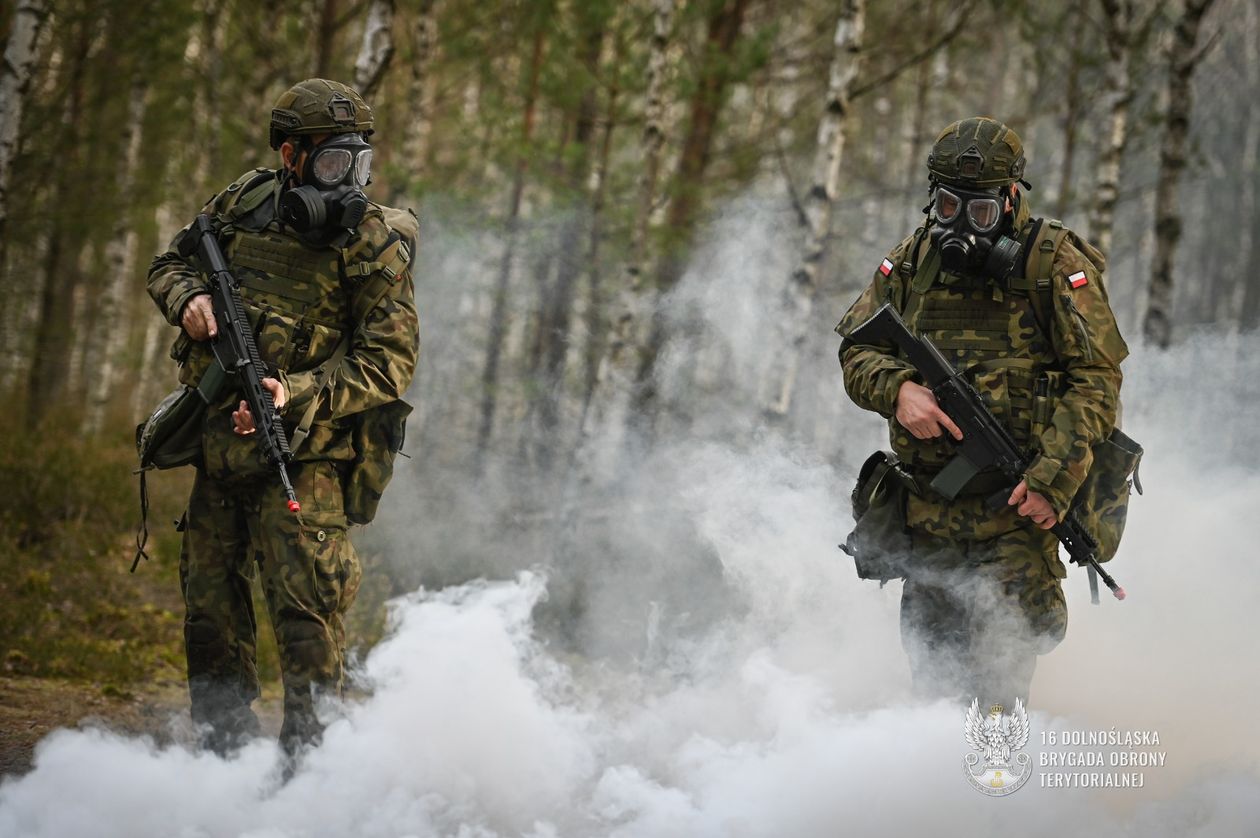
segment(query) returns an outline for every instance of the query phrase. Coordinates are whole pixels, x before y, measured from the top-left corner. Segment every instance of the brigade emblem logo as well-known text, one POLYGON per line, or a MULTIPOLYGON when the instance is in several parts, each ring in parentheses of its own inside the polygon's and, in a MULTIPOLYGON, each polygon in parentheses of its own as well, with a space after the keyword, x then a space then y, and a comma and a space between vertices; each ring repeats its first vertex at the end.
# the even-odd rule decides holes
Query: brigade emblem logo
POLYGON ((1029 736, 1029 723, 1026 711, 1021 701, 1016 699, 1014 711, 1004 715, 1002 705, 994 705, 987 716, 982 716, 977 697, 972 703, 966 714, 964 729, 964 739, 975 752, 964 755, 964 772, 969 783, 981 793, 996 797, 1008 795, 1022 787, 1032 775, 1030 756, 1020 750, 1027 744, 1029 736))

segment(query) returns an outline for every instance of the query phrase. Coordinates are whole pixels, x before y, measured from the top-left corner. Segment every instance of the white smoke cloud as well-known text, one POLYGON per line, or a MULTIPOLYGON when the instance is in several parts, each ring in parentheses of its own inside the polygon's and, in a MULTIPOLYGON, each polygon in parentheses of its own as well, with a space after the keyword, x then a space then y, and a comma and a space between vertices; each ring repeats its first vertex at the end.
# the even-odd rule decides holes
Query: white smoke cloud
MULTIPOLYGON (((1134 499, 1126 541, 1112 569, 1131 598, 1089 606, 1083 573, 1073 568, 1066 584, 1071 615, 1067 640, 1039 664, 1030 702, 1035 757, 1045 730, 1158 730, 1168 765, 1146 770, 1144 789, 1068 790, 1029 786, 999 801, 975 793, 963 778, 962 710, 948 703, 915 703, 897 631, 899 587, 860 582, 836 546, 849 529, 847 492, 858 461, 881 442, 880 420, 843 403, 832 344, 813 386, 829 390, 818 406, 817 425, 833 428, 838 451, 732 419, 739 431, 724 442, 716 419, 693 436, 680 431, 625 470, 615 492, 600 494, 612 514, 588 521, 589 508, 536 544, 479 526, 515 501, 508 489, 447 488, 451 520, 416 529, 395 512, 385 538, 402 565, 437 566, 454 575, 465 558, 480 556, 465 574, 497 576, 412 594, 392 602, 391 629, 357 673, 371 694, 348 704, 290 781, 281 783, 277 748, 259 741, 230 760, 98 730, 60 730, 38 745, 33 772, 0 784, 0 836, 437 836, 595 836, 1076 835, 1231 836, 1253 834, 1260 817, 1260 774, 1253 709, 1260 679, 1250 657, 1260 618, 1252 600, 1260 582, 1251 523, 1260 500, 1252 390, 1239 397, 1202 372, 1228 351, 1228 375, 1243 388, 1260 379, 1256 340, 1203 338, 1166 357, 1139 350, 1127 365, 1125 428, 1149 451, 1141 473, 1148 495, 1134 499), (583 609, 577 617, 546 596, 581 581, 583 609), (547 609, 559 609, 569 635, 541 625, 547 609)), ((694 309, 740 378, 756 373, 757 307, 773 257, 738 259, 741 248, 783 253, 782 231, 748 236, 774 227, 747 209, 724 218, 711 235, 721 259, 698 261, 676 299, 722 302, 694 309)), ((411 504, 426 473, 404 473, 386 502, 411 504)), ((440 319, 442 300, 464 307, 464 295, 422 282, 440 319)), ((671 386, 682 393, 686 366, 675 352, 671 386)), ((753 387, 731 387, 733 403, 756 396, 753 387)))

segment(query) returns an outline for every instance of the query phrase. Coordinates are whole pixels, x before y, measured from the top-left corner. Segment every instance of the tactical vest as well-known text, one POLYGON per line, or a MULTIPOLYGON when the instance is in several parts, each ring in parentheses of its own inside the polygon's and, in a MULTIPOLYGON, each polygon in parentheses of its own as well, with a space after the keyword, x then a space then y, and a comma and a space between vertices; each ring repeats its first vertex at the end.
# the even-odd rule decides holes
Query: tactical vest
MULTIPOLYGON (((998 419, 1004 423, 1022 448, 1035 448, 1052 415, 1056 403, 1066 390, 1066 378, 1055 352, 1051 335, 1053 266, 1056 253, 1070 234, 1060 221, 1027 220, 1018 236, 1026 254, 1021 271, 1002 282, 947 273, 941 269, 939 254, 921 228, 899 270, 910 279, 898 304, 911 331, 929 337, 955 368, 964 372, 998 419)), ((931 475, 943 467, 957 452, 942 440, 917 440, 894 419, 890 420, 893 446, 898 457, 917 475, 931 475)), ((980 474, 967 485, 963 494, 986 494, 998 488, 1000 476, 980 474)))
MULTIPOLYGON (((258 169, 231 183, 216 207, 214 218, 226 259, 236 278, 262 361, 271 369, 292 373, 320 370, 331 373, 346 351, 351 333, 388 290, 394 278, 408 268, 418 226, 413 213, 371 205, 366 216, 382 219, 392 230, 384 247, 370 260, 351 257, 346 249, 347 233, 322 246, 313 246, 282 230, 276 214, 279 181, 272 170, 258 169)), ((257 462, 255 447, 207 426, 206 467, 213 473, 242 475, 266 466, 257 462)), ((313 424, 308 445, 301 447, 293 440, 296 459, 352 460, 357 457, 345 423, 313 421, 313 417, 304 417, 313 424)), ((182 334, 184 347, 172 351, 182 363, 181 382, 195 384, 213 359, 205 344, 194 344, 182 334)), ((289 424, 297 424, 297 417, 289 417, 289 424)))

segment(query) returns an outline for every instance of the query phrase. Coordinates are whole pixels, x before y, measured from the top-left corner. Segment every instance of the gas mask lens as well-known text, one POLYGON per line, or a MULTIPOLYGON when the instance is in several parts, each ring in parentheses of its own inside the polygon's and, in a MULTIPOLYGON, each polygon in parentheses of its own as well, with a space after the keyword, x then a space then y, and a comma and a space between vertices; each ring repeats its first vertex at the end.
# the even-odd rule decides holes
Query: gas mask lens
POLYGON ((943 188, 937 187, 934 205, 934 211, 937 218, 944 223, 951 223, 957 215, 962 202, 958 196, 943 188))
POLYGON ((357 186, 361 188, 367 185, 370 181, 370 172, 372 157, 372 150, 369 148, 359 153, 356 158, 354 164, 354 179, 357 186))
POLYGON ((966 207, 969 223, 978 233, 986 233, 992 230, 998 223, 1001 218, 1001 206, 995 198, 976 198, 968 201, 966 207))
POLYGON ((327 186, 332 186, 338 184, 342 181, 349 170, 353 159, 352 154, 345 148, 329 148, 317 151, 312 166, 314 176, 321 183, 327 186))
POLYGON ((967 217, 970 225, 977 233, 986 233, 995 228, 1002 218, 1002 205, 996 197, 962 197, 942 187, 937 187, 934 203, 934 212, 938 220, 945 224, 951 224, 958 215, 960 209, 965 205, 967 217))

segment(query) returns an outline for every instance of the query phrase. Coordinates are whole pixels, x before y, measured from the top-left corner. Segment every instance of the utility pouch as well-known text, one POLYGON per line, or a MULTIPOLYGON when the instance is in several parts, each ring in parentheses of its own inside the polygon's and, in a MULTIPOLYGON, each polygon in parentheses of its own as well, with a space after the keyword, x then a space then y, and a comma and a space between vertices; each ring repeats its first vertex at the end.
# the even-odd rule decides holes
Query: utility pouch
POLYGON ((906 505, 908 494, 917 491, 917 483, 892 452, 878 451, 870 456, 862 466, 851 499, 855 527, 840 548, 853 558, 859 578, 879 581, 882 585, 891 579, 904 577, 911 550, 911 537, 906 524, 906 505))
POLYGON ((217 363, 211 363, 197 387, 182 386, 169 394, 159 403, 147 420, 136 427, 136 443, 141 471, 151 468, 166 469, 197 463, 201 457, 202 443, 202 423, 206 406, 218 400, 222 394, 227 376, 217 363))
POLYGON ((1141 446, 1117 428, 1108 437, 1093 447, 1093 463, 1073 502, 1073 506, 1082 525, 1098 541, 1097 558, 1099 562, 1109 561, 1116 553, 1125 527, 1131 488, 1142 494, 1142 488, 1138 472, 1143 450, 1141 446))
POLYGON ((152 468, 167 469, 200 463, 202 455, 202 432, 206 406, 219 400, 225 389, 227 375, 217 361, 209 366, 196 387, 182 386, 168 394, 157 406, 146 421, 136 427, 136 444, 139 461, 139 487, 141 520, 136 536, 137 552, 130 571, 134 573, 141 558, 148 558, 145 549, 148 537, 147 516, 148 508, 147 471, 152 468))
POLYGON ((413 408, 404 400, 397 400, 366 411, 359 415, 352 438, 356 456, 344 484, 344 509, 348 520, 355 524, 368 524, 374 519, 382 496, 393 475, 395 460, 404 445, 406 421, 413 408))

